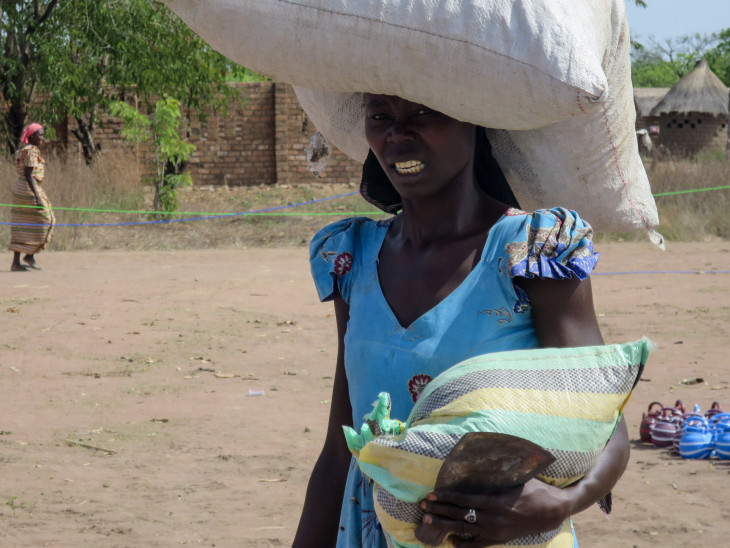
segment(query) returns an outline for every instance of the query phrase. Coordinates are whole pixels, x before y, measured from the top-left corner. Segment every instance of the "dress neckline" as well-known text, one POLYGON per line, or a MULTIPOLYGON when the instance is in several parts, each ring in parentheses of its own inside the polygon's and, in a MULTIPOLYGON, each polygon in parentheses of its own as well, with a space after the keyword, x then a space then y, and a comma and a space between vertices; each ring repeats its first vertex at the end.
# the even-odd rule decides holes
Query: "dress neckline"
POLYGON ((444 303, 451 300, 460 293, 464 291, 463 287, 466 287, 477 274, 475 274, 479 266, 484 260, 487 255, 490 245, 495 227, 508 217, 514 208, 510 208, 501 214, 488 231, 484 243, 479 260, 466 277, 449 293, 443 298, 413 320, 409 325, 405 326, 398 319, 384 293, 380 280, 378 269, 380 252, 384 243, 385 237, 395 218, 394 216, 388 222, 381 225, 382 230, 378 241, 376 241, 376 248, 375 257, 371 264, 374 271, 374 275, 376 283, 378 296, 391 318, 401 329, 405 331, 413 329, 415 325, 421 322, 427 317, 435 313, 436 310, 444 306, 444 303))

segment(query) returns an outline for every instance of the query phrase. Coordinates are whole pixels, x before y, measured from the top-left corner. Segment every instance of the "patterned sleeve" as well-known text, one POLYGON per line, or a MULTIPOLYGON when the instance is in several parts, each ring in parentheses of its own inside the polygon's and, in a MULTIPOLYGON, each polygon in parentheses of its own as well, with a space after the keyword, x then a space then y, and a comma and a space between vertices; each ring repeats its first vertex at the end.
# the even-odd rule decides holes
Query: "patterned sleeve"
POLYGON ((41 164, 41 160, 40 151, 37 147, 33 146, 29 146, 24 156, 24 167, 31 167, 35 168, 41 164))
POLYGON ((514 241, 507 243, 506 248, 510 277, 565 279, 576 277, 581 280, 588 278, 598 261, 599 254, 594 252, 592 240, 593 229, 573 211, 561 208, 548 210, 544 209, 524 216, 514 241))
POLYGON ((350 301, 350 290, 354 273, 352 271, 355 260, 359 219, 351 218, 330 224, 319 231, 313 238, 310 244, 310 267, 320 301, 327 301, 332 299, 336 288, 348 305, 350 301))

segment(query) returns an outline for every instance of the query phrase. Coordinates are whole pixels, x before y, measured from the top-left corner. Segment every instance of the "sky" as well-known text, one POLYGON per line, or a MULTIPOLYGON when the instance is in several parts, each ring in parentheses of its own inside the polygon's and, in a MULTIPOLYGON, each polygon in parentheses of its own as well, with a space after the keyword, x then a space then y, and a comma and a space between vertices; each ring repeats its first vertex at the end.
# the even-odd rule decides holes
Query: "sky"
POLYGON ((660 41, 669 38, 673 38, 688 34, 716 32, 726 28, 730 28, 730 0, 645 0, 648 8, 638 8, 632 0, 626 0, 627 12, 632 38, 644 43, 652 34, 660 41))

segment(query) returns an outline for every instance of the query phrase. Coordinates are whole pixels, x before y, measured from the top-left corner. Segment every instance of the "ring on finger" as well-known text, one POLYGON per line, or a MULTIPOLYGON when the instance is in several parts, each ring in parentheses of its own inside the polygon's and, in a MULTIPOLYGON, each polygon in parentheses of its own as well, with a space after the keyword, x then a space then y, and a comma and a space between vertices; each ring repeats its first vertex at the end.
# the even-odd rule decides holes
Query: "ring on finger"
POLYGON ((476 513, 474 509, 469 509, 468 513, 464 516, 464 520, 469 523, 472 524, 476 523, 477 521, 476 513))

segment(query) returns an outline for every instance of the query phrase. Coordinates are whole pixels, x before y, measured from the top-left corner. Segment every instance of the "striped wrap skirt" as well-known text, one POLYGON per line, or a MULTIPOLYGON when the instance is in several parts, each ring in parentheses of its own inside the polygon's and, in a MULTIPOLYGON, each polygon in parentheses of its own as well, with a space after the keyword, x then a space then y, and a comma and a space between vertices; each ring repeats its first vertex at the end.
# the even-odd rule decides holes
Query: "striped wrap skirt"
POLYGON ((12 251, 32 255, 42 250, 50 243, 56 221, 51 205, 40 183, 35 182, 43 207, 37 207, 36 199, 24 176, 19 176, 14 184, 12 193, 13 197, 13 205, 22 207, 12 207, 10 215, 11 225, 11 237, 8 249, 12 251))

